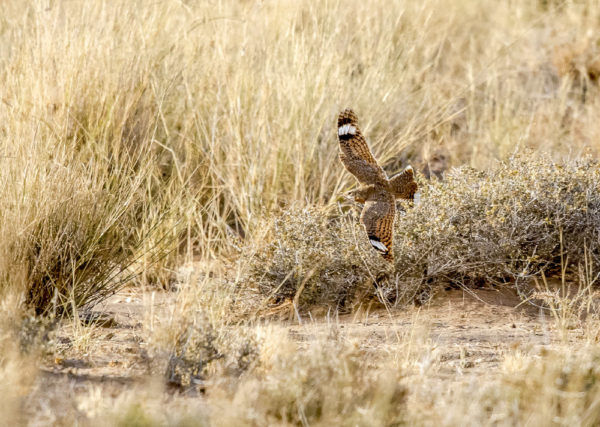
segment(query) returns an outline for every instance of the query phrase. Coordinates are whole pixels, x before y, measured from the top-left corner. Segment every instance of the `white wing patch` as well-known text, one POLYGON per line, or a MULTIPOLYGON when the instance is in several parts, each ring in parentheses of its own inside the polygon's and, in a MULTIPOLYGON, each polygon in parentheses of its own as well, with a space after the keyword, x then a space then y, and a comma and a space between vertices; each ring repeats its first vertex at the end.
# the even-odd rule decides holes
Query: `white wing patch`
POLYGON ((350 124, 346 124, 338 128, 338 135, 341 136, 349 134, 351 135, 355 135, 356 131, 356 127, 350 124))
POLYGON ((371 239, 370 238, 370 242, 373 247, 377 250, 384 253, 387 253, 388 251, 387 247, 381 242, 377 240, 371 239))
POLYGON ((414 204, 419 204, 421 201, 421 192, 420 190, 416 192, 413 197, 414 197, 413 200, 414 204))

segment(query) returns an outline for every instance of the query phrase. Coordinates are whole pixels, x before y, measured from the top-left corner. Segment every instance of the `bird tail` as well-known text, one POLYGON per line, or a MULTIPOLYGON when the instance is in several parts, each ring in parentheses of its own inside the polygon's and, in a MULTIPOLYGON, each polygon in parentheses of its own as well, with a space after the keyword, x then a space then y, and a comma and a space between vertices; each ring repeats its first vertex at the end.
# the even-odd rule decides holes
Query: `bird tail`
POLYGON ((369 235, 369 240, 373 248, 377 250, 383 257, 386 261, 391 262, 393 262, 393 254, 389 248, 376 236, 374 235, 369 235))
POLYGON ((413 167, 409 165, 401 172, 395 175, 389 179, 390 185, 395 197, 395 198, 399 198, 413 200, 414 196, 418 189, 418 186, 414 178, 414 172, 413 167))

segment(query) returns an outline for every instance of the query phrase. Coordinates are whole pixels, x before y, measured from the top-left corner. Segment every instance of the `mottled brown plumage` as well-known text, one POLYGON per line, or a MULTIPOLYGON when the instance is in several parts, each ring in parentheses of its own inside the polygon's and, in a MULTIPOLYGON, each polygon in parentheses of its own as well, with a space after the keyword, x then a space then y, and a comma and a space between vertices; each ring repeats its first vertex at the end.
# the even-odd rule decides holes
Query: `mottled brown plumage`
POLYGON ((361 219, 371 243, 374 248, 381 253, 386 260, 393 261, 393 227, 395 216, 395 199, 399 198, 408 199, 413 199, 418 187, 414 179, 413 169, 409 166, 402 172, 395 175, 389 180, 384 171, 378 164, 371 152, 359 128, 356 115, 350 110, 345 110, 338 116, 338 137, 340 145, 340 159, 348 171, 353 174, 363 186, 351 193, 357 202, 364 203, 361 219))
POLYGON ((418 189, 418 186, 414 179, 414 173, 412 167, 408 167, 403 171, 391 177, 389 180, 390 187, 396 198, 407 199, 412 200, 414 196, 418 189))
POLYGON ((357 124, 357 118, 351 110, 345 110, 338 116, 338 135, 340 146, 340 159, 347 169, 358 179, 361 184, 375 184, 384 185, 387 181, 387 177, 385 173, 374 158, 357 124))

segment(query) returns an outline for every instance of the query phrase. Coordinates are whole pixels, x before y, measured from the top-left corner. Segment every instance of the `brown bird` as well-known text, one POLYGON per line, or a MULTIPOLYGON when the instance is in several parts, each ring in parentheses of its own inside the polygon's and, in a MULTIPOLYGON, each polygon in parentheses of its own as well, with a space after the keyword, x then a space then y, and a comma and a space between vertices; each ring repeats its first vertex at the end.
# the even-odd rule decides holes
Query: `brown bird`
POLYGON ((385 259, 392 262, 393 230, 396 209, 395 200, 399 198, 413 200, 418 187, 414 179, 414 173, 410 164, 401 172, 388 179, 387 175, 374 158, 358 126, 357 118, 352 110, 346 109, 338 115, 338 137, 340 145, 340 159, 348 171, 354 175, 362 186, 350 193, 356 201, 364 204, 361 216, 361 220, 366 230, 371 245, 382 254, 385 259))

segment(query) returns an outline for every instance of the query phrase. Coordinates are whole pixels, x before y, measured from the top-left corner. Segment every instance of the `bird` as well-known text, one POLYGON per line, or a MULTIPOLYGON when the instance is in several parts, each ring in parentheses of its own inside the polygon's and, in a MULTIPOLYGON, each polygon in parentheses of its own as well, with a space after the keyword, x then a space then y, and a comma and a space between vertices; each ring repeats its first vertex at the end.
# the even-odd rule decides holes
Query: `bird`
POLYGON ((339 158, 345 167, 361 183, 360 187, 349 194, 355 201, 364 204, 360 218, 372 247, 377 251, 389 262, 393 262, 393 228, 396 212, 395 199, 402 199, 413 200, 418 189, 412 166, 408 165, 402 172, 396 174, 389 178, 374 157, 358 125, 357 115, 350 109, 346 109, 339 114, 338 121, 339 158))

